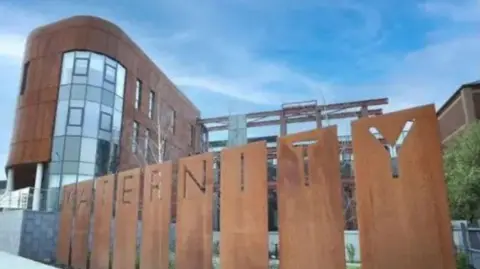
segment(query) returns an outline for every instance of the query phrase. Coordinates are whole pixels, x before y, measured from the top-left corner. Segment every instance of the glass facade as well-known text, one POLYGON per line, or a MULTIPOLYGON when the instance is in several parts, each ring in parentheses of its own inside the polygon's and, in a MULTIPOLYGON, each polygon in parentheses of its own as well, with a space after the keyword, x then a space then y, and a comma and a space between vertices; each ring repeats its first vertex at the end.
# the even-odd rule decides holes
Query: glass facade
POLYGON ((58 188, 65 185, 90 179, 110 173, 114 173, 117 168, 119 156, 119 143, 120 139, 126 71, 118 62, 101 54, 85 51, 72 51, 64 54, 63 58, 57 108, 51 156, 51 162, 48 168, 48 188, 58 188))

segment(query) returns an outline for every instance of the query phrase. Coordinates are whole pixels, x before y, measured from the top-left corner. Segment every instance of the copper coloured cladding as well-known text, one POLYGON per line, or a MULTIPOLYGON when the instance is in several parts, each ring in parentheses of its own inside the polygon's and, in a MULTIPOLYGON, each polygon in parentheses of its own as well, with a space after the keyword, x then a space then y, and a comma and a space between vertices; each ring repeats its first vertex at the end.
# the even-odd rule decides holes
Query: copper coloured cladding
POLYGON ((265 142, 258 142, 239 147, 226 149, 221 152, 220 219, 220 256, 221 268, 250 268, 267 269, 269 264, 268 257, 267 183, 267 154, 265 142))
POLYGON ((177 198, 176 247, 176 268, 183 269, 197 268, 200 269, 212 269, 212 236, 213 238, 212 223, 213 189, 213 153, 204 153, 204 154, 183 158, 179 160, 177 198))
POLYGON ((442 164, 441 147, 437 120, 434 105, 427 105, 371 118, 360 119, 352 123, 353 149, 355 156, 355 176, 362 268, 387 268, 394 269, 455 268, 452 252, 453 248, 452 244, 450 222, 442 164), (396 144, 407 121, 413 122, 400 147, 396 144), (384 139, 387 145, 382 144, 369 130, 375 128, 384 139), (392 167, 392 157, 397 158, 398 168, 392 167))
POLYGON ((277 186, 279 217, 280 258, 282 268, 332 268, 336 269, 345 268, 344 236, 343 232, 344 222, 342 211, 342 194, 340 178, 339 152, 336 127, 330 127, 294 134, 279 138, 278 151, 278 165, 277 186))

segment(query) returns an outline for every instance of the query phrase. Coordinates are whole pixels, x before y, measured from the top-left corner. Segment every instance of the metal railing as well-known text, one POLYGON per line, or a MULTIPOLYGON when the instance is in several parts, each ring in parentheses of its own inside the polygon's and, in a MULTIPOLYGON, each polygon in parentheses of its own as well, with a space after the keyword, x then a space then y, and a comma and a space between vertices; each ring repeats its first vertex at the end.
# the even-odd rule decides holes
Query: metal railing
MULTIPOLYGON (((21 209, 26 210, 35 209, 34 202, 35 188, 28 187, 26 188, 20 189, 12 191, 7 191, 0 196, 0 209, 7 210, 12 210, 21 209)), ((41 189, 37 192, 39 196, 38 199, 38 205, 37 209, 44 211, 53 211, 58 210, 59 206, 59 193, 58 188, 52 188, 50 189, 41 189)))

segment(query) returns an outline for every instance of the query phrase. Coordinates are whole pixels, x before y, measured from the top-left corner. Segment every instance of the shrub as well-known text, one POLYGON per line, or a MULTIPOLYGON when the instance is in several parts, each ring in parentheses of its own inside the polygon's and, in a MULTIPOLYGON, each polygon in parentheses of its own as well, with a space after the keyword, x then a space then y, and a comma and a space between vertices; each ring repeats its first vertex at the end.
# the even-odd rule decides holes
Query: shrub
POLYGON ((349 262, 353 263, 355 258, 355 248, 352 243, 351 245, 350 243, 346 245, 346 249, 348 258, 348 262, 349 262))
POLYGON ((462 252, 456 255, 456 261, 457 269, 468 269, 470 268, 468 260, 468 255, 462 252))

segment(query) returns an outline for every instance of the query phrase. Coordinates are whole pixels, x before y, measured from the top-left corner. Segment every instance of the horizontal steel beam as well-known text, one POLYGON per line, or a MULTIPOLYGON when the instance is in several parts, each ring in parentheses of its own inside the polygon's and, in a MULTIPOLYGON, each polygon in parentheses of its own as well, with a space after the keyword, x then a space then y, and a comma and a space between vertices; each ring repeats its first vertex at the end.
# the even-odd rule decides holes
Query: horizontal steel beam
MULTIPOLYGON (((388 98, 383 98, 379 99, 374 99, 364 100, 349 102, 338 103, 323 105, 319 105, 315 108, 308 109, 304 107, 292 108, 288 108, 284 110, 278 110, 258 112, 249 113, 245 115, 247 119, 251 119, 265 117, 280 116, 284 112, 291 113, 297 111, 299 112, 307 110, 314 111, 312 112, 318 111, 339 110, 352 108, 373 106, 380 105, 384 105, 388 104, 388 98)), ((222 116, 218 117, 214 117, 210 118, 200 119, 199 122, 203 124, 220 123, 227 122, 229 117, 230 116, 222 116)))
MULTIPOLYGON (((334 113, 326 115, 322 115, 322 120, 331 119, 339 119, 357 117, 361 117, 361 111, 354 111, 352 112, 346 112, 334 113)), ((253 121, 247 122, 247 127, 257 127, 273 125, 280 125, 281 121, 279 120, 275 120, 253 121)), ((287 119, 287 123, 300 123, 316 121, 316 117, 312 115, 308 115, 304 116, 301 116, 297 118, 293 118, 287 119)), ((228 123, 223 125, 214 126, 210 127, 206 127, 209 132, 227 130, 228 128, 228 123)), ((373 109, 368 111, 368 115, 381 115, 384 111, 381 109, 373 109)))

